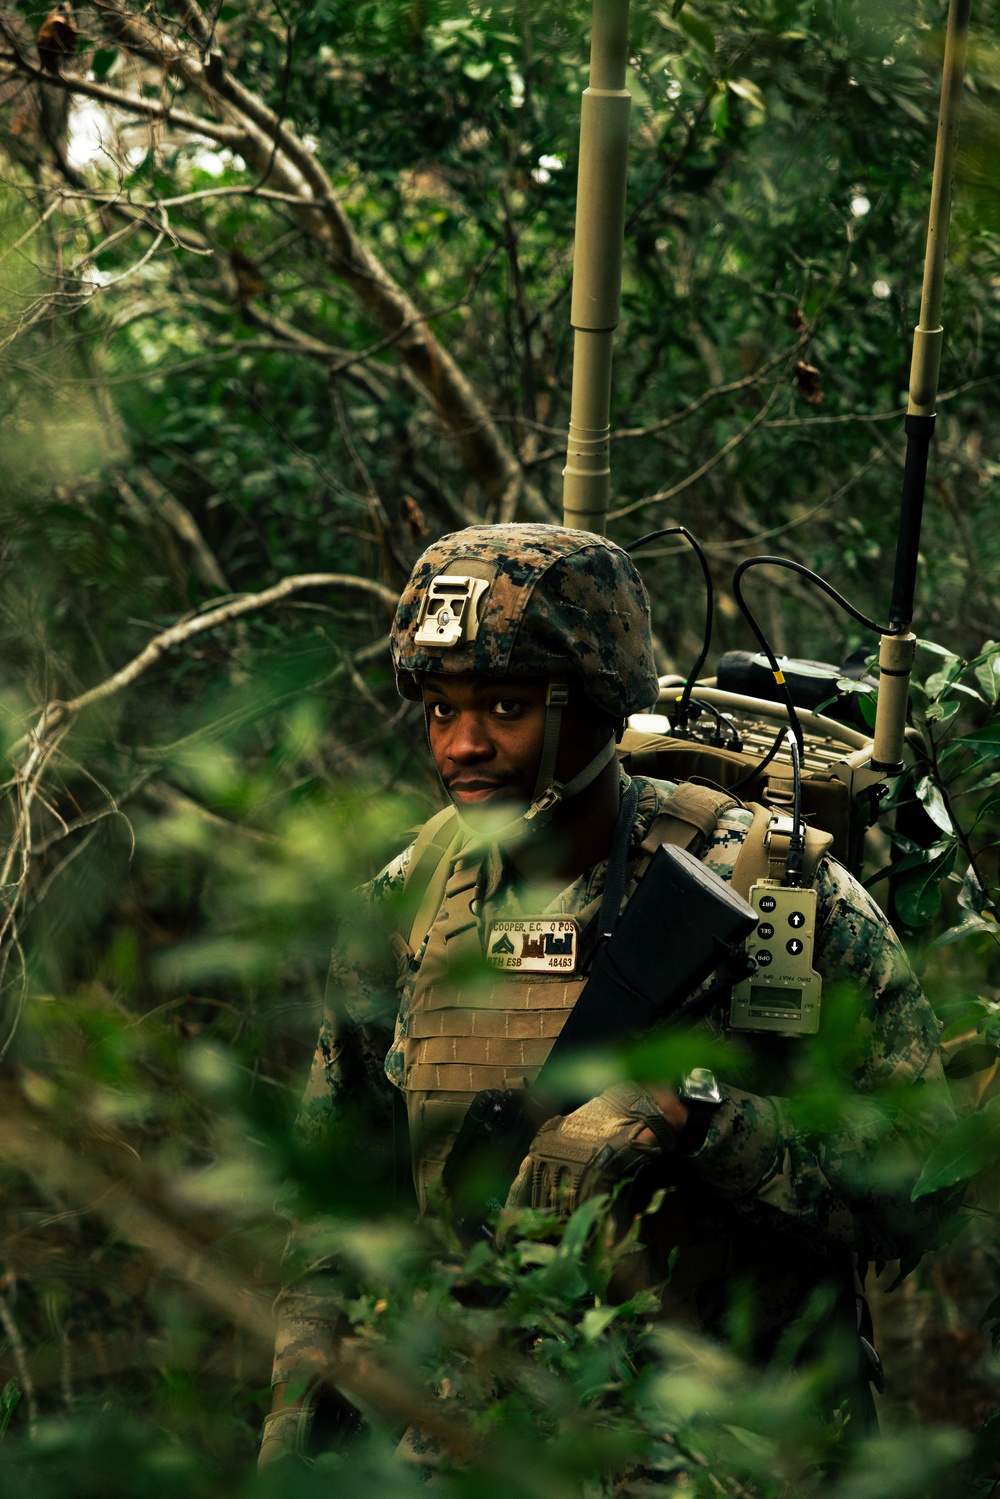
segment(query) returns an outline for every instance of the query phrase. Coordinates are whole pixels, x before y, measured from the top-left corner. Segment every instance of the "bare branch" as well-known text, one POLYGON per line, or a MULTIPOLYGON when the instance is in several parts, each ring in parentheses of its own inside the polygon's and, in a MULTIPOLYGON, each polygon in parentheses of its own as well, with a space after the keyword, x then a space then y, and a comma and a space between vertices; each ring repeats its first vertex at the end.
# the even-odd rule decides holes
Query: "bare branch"
POLYGON ((906 409, 902 407, 891 411, 878 413, 857 412, 818 417, 779 418, 765 423, 769 428, 776 429, 823 425, 838 425, 859 422, 878 422, 898 419, 906 415, 906 409))
POLYGON ((373 580, 338 573, 318 573, 292 576, 258 593, 244 596, 177 624, 156 636, 132 661, 101 683, 70 701, 50 703, 44 711, 35 732, 39 742, 52 729, 96 702, 106 699, 134 681, 173 648, 201 634, 275 603, 297 591, 307 588, 340 588, 366 592, 381 600, 388 609, 394 609, 399 597, 393 590, 373 580))
MULTIPOLYGON (((148 468, 141 467, 136 474, 137 482, 156 513, 190 548, 194 561, 195 571, 205 585, 223 594, 231 591, 229 583, 190 511, 168 491, 148 468)), ((148 519, 145 508, 123 478, 117 478, 116 486, 126 503, 144 520, 148 519)))
POLYGON ((887 447, 883 444, 877 447, 865 462, 857 466, 845 482, 830 492, 806 511, 796 516, 790 521, 742 537, 736 541, 702 543, 706 551, 720 553, 745 550, 758 545, 762 542, 798 529, 844 496, 877 463, 886 457, 887 447))
POLYGON ((8 256, 15 253, 35 235, 45 224, 59 206, 58 198, 49 203, 36 222, 32 225, 15 241, 11 244, 6 246, 0 254, 0 263, 6 260, 8 256))
POLYGON ((665 431, 685 421, 714 399, 747 390, 759 384, 777 367, 788 362, 803 350, 815 333, 815 323, 811 323, 792 347, 772 357, 750 374, 734 381, 711 387, 681 410, 645 427, 622 428, 611 431, 611 440, 633 439, 654 435, 665 431))
MULTIPOLYGON (((260 187, 255 182, 243 185, 233 184, 197 190, 167 198, 157 198, 154 205, 166 209, 187 206, 193 203, 222 198, 250 198, 296 206, 311 205, 315 200, 312 195, 297 195, 260 187)), ((60 199, 88 201, 102 206, 113 207, 122 202, 135 206, 154 206, 150 204, 137 205, 130 193, 103 191, 98 189, 69 191, 64 189, 59 192, 60 199)))
POLYGON ((14 1356, 20 1383, 24 1394, 28 1412, 28 1435, 33 1438, 37 1433, 39 1410, 24 1344, 6 1297, 0 1292, 0 1321, 14 1356))
POLYGON ((719 450, 685 478, 672 486, 640 499, 609 513, 608 519, 618 519, 644 506, 669 500, 687 489, 715 467, 750 436, 753 431, 764 423, 768 412, 783 389, 782 385, 775 385, 763 406, 748 423, 730 438, 719 450))
POLYGON ((330 369, 331 376, 339 374, 358 361, 370 358, 393 347, 418 323, 428 322, 469 305, 474 298, 478 285, 497 252, 495 247, 488 254, 482 263, 475 271, 465 294, 440 307, 423 314, 419 314, 401 326, 392 334, 354 355, 347 356, 330 369))
POLYGON ((240 131, 141 96, 129 94, 89 80, 76 74, 57 74, 45 72, 20 58, 15 65, 0 69, 0 80, 27 77, 46 86, 60 88, 74 95, 91 98, 131 115, 172 125, 237 151, 241 150, 243 137, 240 131))

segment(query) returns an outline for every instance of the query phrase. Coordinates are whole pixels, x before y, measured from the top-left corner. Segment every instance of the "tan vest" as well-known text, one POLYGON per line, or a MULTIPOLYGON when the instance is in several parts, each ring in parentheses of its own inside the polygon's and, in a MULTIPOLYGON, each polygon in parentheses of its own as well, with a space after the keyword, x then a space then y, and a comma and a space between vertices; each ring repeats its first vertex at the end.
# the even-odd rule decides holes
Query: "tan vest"
POLYGON ((484 970, 480 924, 471 907, 482 887, 484 871, 479 860, 460 860, 447 881, 443 903, 433 923, 412 994, 403 1049, 404 1075, 415 1183, 422 1211, 427 1207, 427 1193, 438 1179, 471 1100, 481 1089, 523 1088, 534 1080, 586 982, 585 977, 484 970))
MULTIPOLYGON (((447 820, 439 814, 430 831, 447 879, 435 899, 436 915, 420 907, 411 940, 427 932, 427 943, 411 995, 402 1050, 414 1178, 421 1210, 427 1207, 428 1193, 437 1181, 471 1100, 483 1088, 522 1088, 534 1080, 585 985, 585 977, 484 969, 483 938, 479 916, 486 873, 483 858, 454 851, 441 834, 447 820)), ((656 848, 665 843, 686 847, 705 843, 723 809, 736 804, 733 798, 706 788, 684 784, 671 799, 669 808, 656 817, 644 842, 632 879, 640 876, 656 848)), ((599 908, 599 897, 574 918, 582 931, 599 908)), ((424 848, 417 849, 414 864, 423 857, 424 848)))

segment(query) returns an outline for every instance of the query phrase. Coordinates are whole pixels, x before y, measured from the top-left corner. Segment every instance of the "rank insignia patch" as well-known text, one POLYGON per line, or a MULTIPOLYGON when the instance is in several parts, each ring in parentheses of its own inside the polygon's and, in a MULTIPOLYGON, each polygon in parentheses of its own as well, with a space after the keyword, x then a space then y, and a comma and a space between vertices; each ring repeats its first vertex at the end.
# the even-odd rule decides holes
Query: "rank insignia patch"
POLYGON ((576 921, 565 917, 497 921, 492 925, 486 947, 487 960, 493 966, 519 972, 572 974, 578 964, 579 930, 576 921))

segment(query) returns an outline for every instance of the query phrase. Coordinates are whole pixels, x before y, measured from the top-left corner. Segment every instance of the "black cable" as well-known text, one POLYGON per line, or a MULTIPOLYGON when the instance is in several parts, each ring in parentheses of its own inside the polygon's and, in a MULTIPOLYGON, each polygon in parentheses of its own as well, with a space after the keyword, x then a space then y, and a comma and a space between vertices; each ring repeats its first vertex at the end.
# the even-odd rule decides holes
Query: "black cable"
POLYGON ((804 746, 803 734, 794 703, 784 675, 770 644, 745 600, 740 587, 740 580, 748 565, 752 565, 755 559, 745 562, 736 570, 733 580, 734 595, 740 608, 768 661, 775 682, 783 698, 791 727, 798 746, 804 746))
POLYGON ((654 541, 667 536, 679 535, 685 538, 697 554, 704 577, 706 594, 706 607, 704 637, 701 651, 687 679, 676 710, 676 719, 671 715, 671 724, 682 732, 686 729, 689 714, 691 693, 708 657, 713 629, 714 599, 714 588, 706 556, 700 544, 690 531, 683 525, 653 531, 624 546, 623 550, 629 554, 654 541))
MULTIPOLYGON (((761 565, 773 565, 783 567, 802 575, 822 589, 840 607, 862 625, 880 635, 893 632, 892 626, 883 626, 864 615, 822 577, 810 569, 790 559, 769 555, 762 555, 745 560, 737 569, 734 576, 734 588, 738 588, 738 581, 746 571, 753 567, 761 565)), ((746 611, 741 595, 736 593, 741 606, 746 611)))
POLYGON ((887 632, 884 628, 858 611, 835 589, 810 569, 789 559, 766 555, 745 560, 735 571, 733 579, 734 596, 767 659, 776 683, 781 692, 800 754, 804 748, 803 734, 791 693, 777 659, 771 647, 743 595, 740 584, 743 576, 750 568, 762 565, 773 565, 787 568, 805 577, 818 586, 859 623, 881 635, 887 632))
POLYGON ((791 730, 785 730, 791 756, 793 775, 793 827, 785 864, 785 882, 788 887, 801 888, 803 877, 804 849, 801 820, 801 767, 798 742, 791 730))
POLYGON ((709 711, 714 717, 716 725, 716 732, 721 734, 722 722, 722 716, 718 709, 712 704, 704 699, 698 698, 691 698, 691 706, 696 708, 709 711))
POLYGON ((735 795, 764 771, 774 758, 780 748, 787 730, 783 727, 778 732, 772 746, 761 760, 747 772, 726 789, 731 794, 735 795))
POLYGON ((722 747, 723 731, 728 731, 730 741, 730 745, 740 745, 739 737, 734 724, 724 717, 717 707, 707 699, 695 697, 690 702, 695 707, 703 710, 707 710, 714 716, 716 727, 715 735, 719 742, 719 747, 722 747))
POLYGON ((602 941, 609 938, 618 918, 627 880, 627 860, 638 801, 638 788, 633 780, 622 796, 612 842, 598 920, 599 937, 602 941))

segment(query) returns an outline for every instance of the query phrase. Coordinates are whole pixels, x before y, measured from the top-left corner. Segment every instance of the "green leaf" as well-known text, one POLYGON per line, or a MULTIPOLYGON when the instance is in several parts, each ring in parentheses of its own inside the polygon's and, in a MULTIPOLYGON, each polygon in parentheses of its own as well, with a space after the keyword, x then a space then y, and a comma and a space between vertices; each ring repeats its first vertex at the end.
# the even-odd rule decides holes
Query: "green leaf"
POLYGON ((683 6, 677 14, 677 20, 682 30, 700 47, 709 54, 714 54, 716 47, 714 34, 708 23, 683 6))
POLYGON ((923 125, 927 123, 927 117, 924 111, 912 101, 908 98, 902 95, 896 95, 893 100, 902 110, 914 120, 923 125))
POLYGON ((943 702, 939 700, 931 702, 925 712, 925 718, 929 721, 945 723, 951 720, 958 712, 960 704, 956 702, 943 702))
POLYGON ((745 100, 754 108, 762 112, 766 110, 765 100, 759 88, 753 81, 746 78, 729 80, 728 86, 731 91, 739 97, 745 100))
POLYGON ((907 841, 903 846, 909 850, 899 859, 894 861, 885 872, 894 878, 906 872, 924 867, 943 857, 949 845, 947 841, 943 840, 925 849, 914 847, 907 841))
POLYGON ((961 1047, 948 1057, 945 1064, 946 1075, 951 1079, 964 1078, 986 1070, 995 1065, 998 1059, 997 1049, 982 1041, 977 1041, 961 1047))
POLYGON ((929 776, 925 776, 916 785, 916 793, 927 814, 939 829, 949 834, 955 831, 953 822, 946 805, 941 789, 929 776))
POLYGON ((984 650, 985 659, 974 662, 974 674, 985 698, 991 704, 995 704, 1000 696, 1000 645, 993 641, 987 641, 984 650))
POLYGON ((923 639, 917 639, 918 646, 942 657, 954 659, 954 652, 934 641, 923 639))
POLYGON ((913 1202, 934 1192, 968 1181, 980 1171, 1000 1160, 1000 1098, 993 1098, 979 1111, 961 1120, 944 1135, 929 1157, 912 1191, 913 1202))
POLYGON ((979 768, 992 766, 996 763, 997 751, 994 746, 986 745, 966 745, 960 741, 948 747, 954 749, 957 755, 964 754, 970 757, 969 762, 965 768, 968 771, 979 768))
POLYGON ((709 117, 715 134, 720 136, 724 134, 729 124, 728 98, 724 92, 720 92, 711 101, 709 105, 709 117))
POLYGON ((972 747, 983 747, 1000 749, 1000 721, 992 721, 978 728, 974 729, 960 738, 957 743, 972 747))
POLYGON ((979 782, 967 789, 963 794, 971 796, 985 791, 999 784, 1000 784, 1000 771, 992 773, 979 782))
POLYGON ((926 678, 924 685, 928 694, 933 697, 938 696, 951 685, 964 665, 960 657, 952 653, 945 656, 945 664, 938 670, 926 678))
MULTIPOLYGON (((961 887, 958 899, 959 905, 966 910, 981 915, 986 911, 989 902, 987 893, 976 870, 970 865, 961 881, 961 887)), ((993 914, 991 910, 988 914, 993 914)))
POLYGON ((899 915, 906 924, 915 927, 925 925, 930 921, 940 905, 941 897, 941 882, 951 870, 957 850, 957 845, 947 853, 924 869, 916 871, 897 885, 894 891, 894 902, 899 915))
POLYGON ((987 934, 996 939, 1000 934, 1000 929, 996 921, 989 920, 970 911, 963 918, 961 922, 938 937, 929 945, 933 948, 939 948, 954 944, 976 934, 987 934))
POLYGON ((567 1225, 557 1252, 559 1258, 569 1257, 575 1259, 582 1255, 586 1247, 594 1227, 608 1208, 608 1198, 606 1194, 599 1194, 581 1204, 573 1213, 567 1225))
POLYGON ((623 1310, 619 1306, 601 1306, 588 1308, 582 1319, 581 1330, 585 1342, 592 1342, 598 1338, 623 1310))
POLYGON ((857 699, 862 716, 868 728, 874 728, 877 714, 877 695, 873 692, 859 695, 857 699))
POLYGON ((894 890, 895 907, 907 926, 927 926, 942 901, 942 891, 939 883, 931 872, 920 878, 911 878, 894 890))
POLYGON ((995 791, 981 802, 976 811, 975 825, 977 829, 984 820, 994 817, 1000 807, 1000 792, 995 791))
POLYGON ((96 81, 101 81, 107 77, 118 55, 117 49, 99 49, 94 55, 91 66, 91 70, 96 81))
POLYGON ((462 70, 465 76, 474 81, 481 81, 487 77, 493 69, 493 63, 489 59, 479 62, 465 64, 462 70))
POLYGON ((0 1392, 0 1438, 4 1437, 13 1412, 22 1397, 16 1379, 9 1379, 0 1392))

